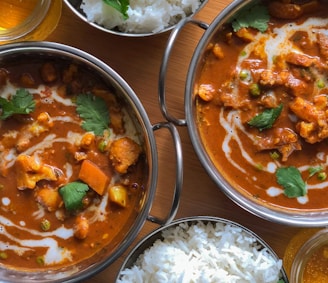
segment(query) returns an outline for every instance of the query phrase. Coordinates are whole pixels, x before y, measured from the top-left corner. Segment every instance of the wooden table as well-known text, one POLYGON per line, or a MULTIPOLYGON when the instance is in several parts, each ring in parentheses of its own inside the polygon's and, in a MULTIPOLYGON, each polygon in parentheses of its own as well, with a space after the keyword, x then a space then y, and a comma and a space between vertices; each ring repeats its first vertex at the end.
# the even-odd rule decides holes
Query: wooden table
MULTIPOLYGON (((143 104, 153 125, 164 120, 160 110, 158 99, 158 77, 162 56, 165 48, 169 33, 143 38, 124 38, 98 31, 82 21, 64 5, 61 19, 57 28, 47 39, 76 47, 97 57, 105 62, 124 78, 133 89, 143 104)), ((300 229, 269 222, 247 212, 235 204, 223 194, 206 173, 194 151, 186 127, 178 128, 182 141, 184 160, 184 184, 178 212, 175 218, 200 215, 206 215, 222 217, 238 222, 252 230, 268 242, 279 256, 283 257, 284 251, 290 239, 300 229)), ((174 48, 169 67, 167 79, 167 94, 170 111, 175 117, 184 118, 184 90, 186 74, 191 57, 203 31, 194 25, 188 25, 181 34, 174 48)), ((174 169, 175 160, 173 144, 168 133, 164 131, 155 131, 159 155, 159 175, 158 186, 151 214, 164 217, 168 211, 172 196, 172 189, 175 179, 175 173, 174 169)), ((211 22, 223 8, 233 1, 227 0, 210 0, 196 17, 207 23, 211 22)), ((129 250, 124 255, 101 273, 85 281, 92 283, 114 282, 118 271, 129 250)), ((131 248, 148 233, 158 227, 152 223, 146 222, 141 232, 134 242, 131 248)))

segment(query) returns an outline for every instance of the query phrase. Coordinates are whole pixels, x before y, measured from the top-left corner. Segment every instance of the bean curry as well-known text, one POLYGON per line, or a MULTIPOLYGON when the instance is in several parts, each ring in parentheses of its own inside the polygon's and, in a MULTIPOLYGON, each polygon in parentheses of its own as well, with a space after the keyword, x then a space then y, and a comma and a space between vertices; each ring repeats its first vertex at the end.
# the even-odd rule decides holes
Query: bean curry
POLYGON ((142 205, 147 175, 146 161, 140 133, 123 100, 107 82, 83 66, 65 59, 43 58, 24 56, 7 62, 1 60, 0 73, 0 215, 0 265, 16 269, 40 270, 69 266, 88 258, 104 249, 114 249, 135 220, 142 205))
POLYGON ((221 27, 208 45, 200 75, 196 87, 196 113, 201 139, 213 163, 234 188, 258 202, 281 209, 287 208, 299 210, 328 209, 328 181, 327 177, 328 153, 328 8, 327 1, 279 1, 254 1, 221 27))

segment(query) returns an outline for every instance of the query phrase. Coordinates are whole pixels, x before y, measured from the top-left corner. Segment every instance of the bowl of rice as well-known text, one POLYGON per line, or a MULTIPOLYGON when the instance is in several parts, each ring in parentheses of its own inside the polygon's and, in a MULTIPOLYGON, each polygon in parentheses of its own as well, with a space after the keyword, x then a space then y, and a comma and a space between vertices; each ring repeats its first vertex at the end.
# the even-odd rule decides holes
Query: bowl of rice
POLYGON ((282 265, 282 261, 269 246, 266 242, 249 229, 237 223, 222 218, 201 216, 180 219, 172 222, 168 225, 160 227, 148 235, 131 250, 120 270, 117 277, 116 283, 150 282, 154 283, 159 282, 228 282, 288 283, 288 279, 282 265))
POLYGON ((96 28, 105 32, 121 36, 138 37, 150 36, 168 31, 174 28, 178 22, 185 18, 193 16, 197 12, 206 4, 207 0, 126 0, 122 1, 104 0, 63 0, 66 4, 79 18, 96 28))

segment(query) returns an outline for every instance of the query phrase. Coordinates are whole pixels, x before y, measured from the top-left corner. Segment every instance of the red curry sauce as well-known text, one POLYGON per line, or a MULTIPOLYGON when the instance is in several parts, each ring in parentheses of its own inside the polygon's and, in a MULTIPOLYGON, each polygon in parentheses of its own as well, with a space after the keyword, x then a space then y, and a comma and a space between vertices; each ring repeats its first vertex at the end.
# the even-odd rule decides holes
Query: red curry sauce
MULTIPOLYGON (((200 76, 197 82, 197 120, 202 141, 214 164, 229 182, 241 192, 269 205, 294 209, 327 209, 328 187, 327 171, 328 159, 328 149, 327 144, 328 130, 328 6, 326 1, 293 1, 301 4, 296 4, 291 1, 264 1, 259 4, 268 14, 268 24, 266 30, 261 32, 255 27, 243 27, 237 30, 232 28, 231 22, 222 26, 209 45, 200 76), (299 174, 306 191, 293 197, 287 193, 282 182, 278 182, 277 172, 279 168, 290 169, 299 174), (267 122, 268 117, 272 118, 271 124, 267 122)), ((292 180, 291 176, 284 181, 292 180)))
POLYGON ((20 269, 40 269, 72 265, 87 258, 104 249, 114 249, 134 222, 141 207, 144 196, 144 185, 147 175, 141 137, 125 105, 108 85, 89 71, 75 63, 63 60, 52 60, 30 59, 23 57, 9 63, 2 62, 0 73, 0 84, 1 98, 9 102, 13 100, 17 90, 28 91, 35 103, 35 108, 29 114, 15 114, 3 119, 5 111, 2 103, 1 112, 0 128, 0 265, 20 269), (78 98, 82 95, 91 97, 91 103, 97 96, 103 105, 109 110, 107 114, 92 111, 90 105, 85 105, 92 115, 109 115, 109 123, 100 134, 82 127, 86 119, 77 110, 78 98), (61 191, 64 186, 75 182, 85 185, 86 191, 74 206, 69 208, 61 191), (84 174, 80 172, 85 165, 84 174))

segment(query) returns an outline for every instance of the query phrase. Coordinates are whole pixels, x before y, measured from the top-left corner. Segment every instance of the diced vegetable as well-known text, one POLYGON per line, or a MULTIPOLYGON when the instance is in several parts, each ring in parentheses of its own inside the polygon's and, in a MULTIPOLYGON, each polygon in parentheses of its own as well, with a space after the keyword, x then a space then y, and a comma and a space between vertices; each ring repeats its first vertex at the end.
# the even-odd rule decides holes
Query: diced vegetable
POLYGON ((86 238, 89 232, 89 223, 87 219, 83 216, 79 215, 76 219, 75 221, 74 228, 74 237, 76 237, 78 239, 82 240, 86 238))
POLYGON ((89 160, 84 160, 81 167, 78 178, 86 184, 100 195, 103 195, 110 182, 110 178, 95 164, 89 160))
POLYGON ((122 207, 126 207, 127 203, 127 192, 126 188, 120 185, 116 185, 118 186, 112 186, 109 190, 109 198, 111 202, 113 202, 122 207))
POLYGON ((58 168, 44 164, 43 164, 34 157, 32 156, 22 154, 17 157, 15 165, 16 166, 17 186, 18 189, 34 189, 38 181, 43 180, 57 181, 61 172, 58 168))

